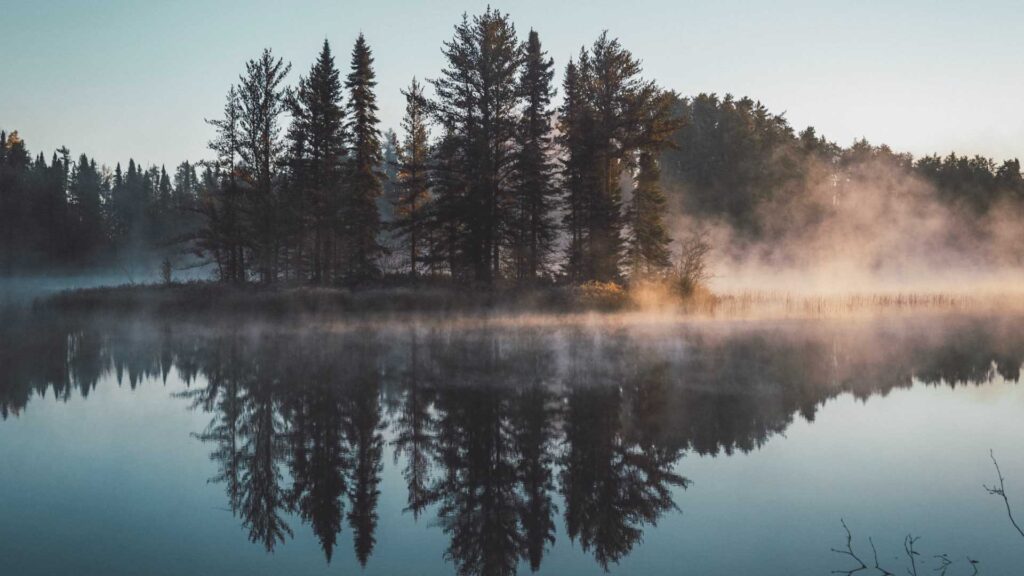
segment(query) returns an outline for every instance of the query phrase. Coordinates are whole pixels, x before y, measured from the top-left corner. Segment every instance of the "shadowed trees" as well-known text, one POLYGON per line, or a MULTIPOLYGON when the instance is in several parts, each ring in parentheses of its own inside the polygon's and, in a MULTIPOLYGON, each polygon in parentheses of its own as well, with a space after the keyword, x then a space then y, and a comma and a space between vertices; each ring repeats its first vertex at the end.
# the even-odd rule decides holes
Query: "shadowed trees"
POLYGON ((438 78, 431 80, 436 96, 433 106, 433 115, 444 132, 444 141, 437 151, 451 160, 441 169, 453 172, 449 177, 458 179, 462 191, 448 199, 455 204, 442 216, 452 219, 460 234, 460 249, 472 280, 488 283, 499 275, 506 213, 511 192, 514 156, 512 145, 516 134, 518 97, 517 76, 522 60, 522 49, 509 16, 489 7, 484 13, 471 18, 467 16, 455 27, 455 35, 441 48, 446 64, 438 78))
POLYGON ((414 77, 409 88, 402 92, 406 100, 405 116, 402 121, 404 138, 398 151, 397 174, 397 197, 394 203, 395 220, 391 225, 408 256, 410 276, 415 279, 420 271, 429 245, 428 241, 429 225, 427 206, 430 199, 430 150, 427 127, 428 104, 421 86, 414 77))
POLYGON ((353 49, 351 57, 351 70, 344 84, 349 96, 346 128, 351 138, 350 159, 342 228, 344 232, 343 248, 345 257, 345 273, 348 281, 356 283, 376 277, 380 273, 377 258, 381 251, 378 239, 380 228, 380 218, 377 201, 382 192, 380 167, 382 156, 375 90, 376 84, 372 52, 361 33, 353 49))
POLYGON ((298 213, 299 237, 296 243, 296 268, 306 271, 305 275, 313 283, 328 283, 334 280, 338 268, 339 218, 342 213, 341 201, 344 193, 346 148, 345 113, 342 107, 342 84, 328 43, 325 39, 320 55, 307 76, 301 78, 289 101, 292 121, 288 134, 289 141, 290 187, 298 213))
MULTIPOLYGON (((362 34, 355 40, 347 76, 342 77, 326 40, 308 74, 288 87, 289 65, 267 50, 247 63, 216 121, 208 162, 180 164, 176 170, 121 163, 112 170, 62 147, 50 157, 29 153, 18 132, 0 134, 0 274, 48 269, 116 268, 134 282, 134 268, 160 259, 189 268, 207 264, 221 281, 365 285, 397 275, 445 277, 461 283, 626 282, 664 274, 690 233, 669 229, 684 216, 690 225, 725 224, 736 248, 747 249, 760 241, 779 241, 782 260, 794 249, 830 243, 816 237, 837 227, 863 228, 863 207, 876 204, 895 221, 870 225, 893 228, 926 211, 943 216, 928 242, 992 264, 1017 266, 1024 257, 1024 238, 1015 224, 1024 216, 1024 182, 1018 161, 954 154, 917 158, 859 140, 844 149, 808 129, 797 133, 785 118, 751 98, 702 94, 685 99, 644 77, 640 60, 606 31, 566 64, 561 80, 562 103, 552 111, 554 67, 534 29, 521 38, 509 14, 488 7, 482 14, 464 16, 442 47, 443 69, 427 83, 433 95, 414 85, 408 90, 404 142, 380 134, 374 54, 362 34), (382 249, 397 242, 396 255, 382 249)), ((945 251, 923 250, 921 261, 945 251)))
POLYGON ((554 215, 557 193, 554 176, 554 146, 552 124, 553 111, 550 107, 554 91, 552 86, 554 61, 542 50, 537 32, 531 29, 524 50, 524 60, 519 81, 523 107, 516 136, 515 182, 510 219, 509 236, 512 276, 520 282, 529 282, 547 274, 557 237, 554 215))

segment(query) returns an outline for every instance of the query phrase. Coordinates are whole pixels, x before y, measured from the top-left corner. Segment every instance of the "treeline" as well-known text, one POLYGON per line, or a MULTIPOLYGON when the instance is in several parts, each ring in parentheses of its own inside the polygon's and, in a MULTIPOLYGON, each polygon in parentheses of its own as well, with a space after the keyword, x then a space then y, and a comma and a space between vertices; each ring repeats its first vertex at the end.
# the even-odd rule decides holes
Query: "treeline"
POLYGON ((674 113, 682 125, 659 160, 664 174, 663 185, 671 196, 679 199, 679 211, 697 220, 717 220, 725 222, 743 239, 774 239, 809 228, 829 214, 842 211, 843 206, 855 206, 869 194, 906 195, 903 201, 928 200, 942 206, 957 218, 957 223, 972 226, 972 232, 983 235, 984 217, 994 210, 1024 207, 1024 186, 1019 159, 1007 160, 999 164, 983 156, 933 155, 915 159, 911 154, 895 152, 886 145, 875 146, 862 138, 845 148, 817 134, 813 126, 797 133, 783 116, 771 113, 764 105, 749 98, 701 94, 695 97, 675 100, 674 113))
POLYGON ((983 245, 990 231, 988 216, 999 211, 1024 215, 1024 184, 1017 159, 998 164, 980 156, 913 157, 859 140, 846 149, 808 129, 797 133, 783 116, 750 99, 704 94, 684 99, 642 76, 640 61, 605 33, 567 62, 556 88, 555 66, 533 29, 523 39, 508 15, 489 9, 477 16, 465 16, 441 48, 445 66, 434 78, 409 82, 400 133, 379 130, 374 59, 366 39, 359 35, 343 74, 326 40, 313 66, 291 87, 286 82, 291 67, 267 50, 249 63, 227 96, 222 116, 213 120, 212 159, 195 166, 185 162, 171 175, 156 167, 109 171, 83 156, 75 163, 64 148, 48 162, 31 158, 16 133, 5 138, 0 164, 1 270, 9 273, 21 266, 118 264, 144 253, 182 266, 209 264, 227 282, 358 284, 396 277, 414 280, 422 276, 477 283, 618 282, 675 271, 673 257, 700 226, 725 223, 740 241, 778 240, 812 228, 833 217, 847 218, 869 191, 894 198, 927 197, 953 213, 962 237, 983 245))
POLYGON ((205 217, 198 245, 215 260, 222 279, 359 283, 379 278, 384 271, 414 277, 425 274, 487 284, 503 279, 529 283, 561 277, 575 281, 621 279, 625 273, 656 273, 669 267, 669 237, 663 219, 664 196, 658 186, 657 157, 680 122, 672 116, 672 96, 641 76, 640 63, 615 40, 603 34, 567 66, 563 86, 565 97, 560 110, 553 109, 554 67, 534 30, 522 41, 508 16, 490 8, 480 16, 464 17, 442 49, 446 67, 432 80, 433 98, 415 77, 403 93, 407 104, 400 134, 383 141, 378 125, 372 52, 361 35, 353 49, 348 74, 343 80, 327 41, 312 68, 292 90, 283 85, 289 66, 268 51, 252 62, 229 93, 223 116, 212 122, 218 134, 211 146, 216 153, 215 175, 218 185, 200 203, 205 217), (390 220, 382 224, 379 199, 387 188, 390 220), (632 181, 630 199, 623 201, 623 181, 632 181))
POLYGON ((0 250, 0 274, 11 274, 17 271, 108 269, 129 269, 141 260, 154 258, 180 250, 180 244, 199 223, 193 211, 202 186, 194 165, 184 161, 171 175, 162 167, 143 167, 130 160, 125 171, 120 164, 112 171, 83 154, 74 160, 66 147, 56 151, 48 162, 42 153, 32 157, 17 132, 0 132, 0 250))

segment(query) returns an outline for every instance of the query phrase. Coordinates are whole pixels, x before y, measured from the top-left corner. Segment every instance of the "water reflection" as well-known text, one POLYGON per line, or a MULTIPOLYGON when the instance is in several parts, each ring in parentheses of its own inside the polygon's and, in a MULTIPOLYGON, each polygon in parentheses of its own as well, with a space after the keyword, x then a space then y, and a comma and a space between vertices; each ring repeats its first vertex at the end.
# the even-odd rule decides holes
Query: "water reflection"
POLYGON ((292 536, 295 519, 311 527, 329 563, 345 528, 351 531, 354 555, 364 566, 374 551, 384 459, 390 455, 405 482, 405 511, 413 521, 427 516, 447 537, 445 556, 461 574, 514 574, 521 563, 536 572, 556 538, 556 524, 603 568, 620 561, 641 542, 645 529, 679 506, 687 452, 709 455, 754 450, 800 416, 811 422, 822 402, 844 391, 865 398, 919 381, 932 385, 977 385, 998 376, 1016 382, 1024 356, 1024 334, 995 319, 962 318, 919 322, 744 326, 460 329, 439 325, 352 331, 286 331, 255 328, 208 329, 170 324, 39 323, 0 330, 0 416, 17 416, 35 395, 67 399, 76 391, 86 398, 106 373, 132 388, 147 380, 165 380, 173 367, 190 388, 179 396, 210 417, 208 426, 194 436, 208 446, 229 506, 253 541, 270 551, 292 536))

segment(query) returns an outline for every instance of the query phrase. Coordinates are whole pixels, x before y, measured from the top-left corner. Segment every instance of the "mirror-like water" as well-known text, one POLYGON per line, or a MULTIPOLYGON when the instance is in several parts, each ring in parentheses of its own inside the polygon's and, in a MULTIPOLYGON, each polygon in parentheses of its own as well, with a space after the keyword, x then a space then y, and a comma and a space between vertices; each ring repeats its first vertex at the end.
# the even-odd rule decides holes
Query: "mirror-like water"
POLYGON ((821 574, 857 567, 845 551, 844 518, 861 558, 872 559, 869 536, 886 568, 903 573, 905 535, 916 535, 920 573, 940 567, 939 553, 955 563, 949 574, 970 574, 969 555, 983 574, 1013 574, 1024 557, 1024 539, 1014 532, 1001 501, 981 488, 997 480, 988 450, 999 458, 1009 498, 1024 512, 1024 391, 1018 385, 1024 350, 1018 318, 959 317, 879 320, 689 323, 428 323, 294 330, 255 325, 216 327, 154 322, 33 321, 8 324, 0 332, 0 573, 21 575, 212 574, 594 574, 821 574))

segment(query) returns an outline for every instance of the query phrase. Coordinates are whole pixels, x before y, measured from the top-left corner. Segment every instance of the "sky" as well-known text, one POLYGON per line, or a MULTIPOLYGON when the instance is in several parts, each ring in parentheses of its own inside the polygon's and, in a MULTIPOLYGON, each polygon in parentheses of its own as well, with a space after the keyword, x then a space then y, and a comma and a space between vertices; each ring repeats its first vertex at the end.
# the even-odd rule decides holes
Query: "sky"
MULTIPOLYGON (((606 29, 644 62, 645 75, 684 95, 711 92, 750 96, 786 117, 798 131, 809 125, 843 146, 860 137, 918 155, 955 152, 1005 158, 1024 157, 1024 1, 861 0, 857 1, 690 2, 678 0, 519 0, 492 4, 511 15, 521 36, 536 28, 560 75, 568 58, 606 29)), ((145 164, 167 164, 210 157, 205 147, 213 132, 203 119, 220 115, 226 91, 244 69, 244 63, 266 47, 293 64, 291 83, 306 73, 326 38, 344 72, 355 37, 363 31, 375 54, 382 128, 398 128, 404 104, 400 91, 414 77, 435 78, 443 64, 440 49, 463 13, 480 13, 488 1, 321 0, 285 1, 0 0, 0 33, 5 49, 0 58, 0 128, 19 131, 33 153, 65 146, 110 165, 133 158, 145 164)))

